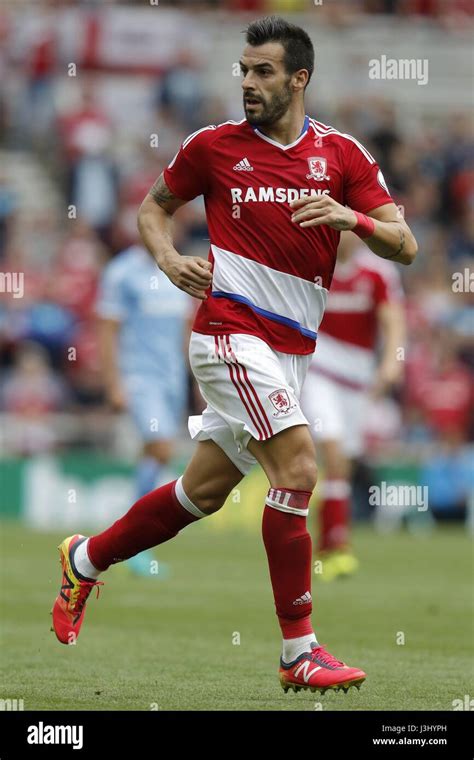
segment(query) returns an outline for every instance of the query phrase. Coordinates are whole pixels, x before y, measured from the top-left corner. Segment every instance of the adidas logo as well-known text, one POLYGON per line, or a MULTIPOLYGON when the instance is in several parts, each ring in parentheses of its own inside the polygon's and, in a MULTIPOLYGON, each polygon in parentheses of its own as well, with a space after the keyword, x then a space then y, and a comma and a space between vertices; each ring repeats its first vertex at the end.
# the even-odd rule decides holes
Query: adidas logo
POLYGON ((254 170, 247 158, 246 157, 239 161, 233 168, 233 170, 242 171, 252 171, 254 170))
POLYGON ((304 604, 309 603, 313 600, 309 591, 307 591, 300 597, 296 599, 293 603, 293 605, 300 605, 304 604))

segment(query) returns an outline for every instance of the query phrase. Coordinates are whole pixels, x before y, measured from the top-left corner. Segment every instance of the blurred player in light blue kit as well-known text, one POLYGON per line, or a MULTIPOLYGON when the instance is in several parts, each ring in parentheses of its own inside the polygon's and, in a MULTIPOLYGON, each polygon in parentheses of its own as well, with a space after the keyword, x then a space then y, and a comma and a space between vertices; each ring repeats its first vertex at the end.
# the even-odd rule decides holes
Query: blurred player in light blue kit
MULTIPOLYGON (((139 245, 132 245, 112 259, 104 268, 97 308, 100 324, 99 330, 104 378, 107 400, 116 411, 129 411, 138 429, 142 443, 141 457, 136 468, 136 497, 139 498, 170 478, 167 467, 173 455, 174 443, 186 408, 187 392, 186 342, 189 335, 188 324, 192 310, 190 297, 173 285, 167 276, 163 274, 147 251, 139 245)), ((133 572, 149 575, 153 555, 151 550, 135 556, 128 563, 133 572)))

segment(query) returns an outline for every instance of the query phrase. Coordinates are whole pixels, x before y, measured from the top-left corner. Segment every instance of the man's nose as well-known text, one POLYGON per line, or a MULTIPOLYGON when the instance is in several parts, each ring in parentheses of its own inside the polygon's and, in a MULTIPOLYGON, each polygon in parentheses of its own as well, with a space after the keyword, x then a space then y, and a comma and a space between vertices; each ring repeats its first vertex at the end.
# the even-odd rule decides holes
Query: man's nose
POLYGON ((253 89, 252 88, 252 81, 251 72, 247 72, 247 73, 243 78, 241 83, 244 91, 253 89))

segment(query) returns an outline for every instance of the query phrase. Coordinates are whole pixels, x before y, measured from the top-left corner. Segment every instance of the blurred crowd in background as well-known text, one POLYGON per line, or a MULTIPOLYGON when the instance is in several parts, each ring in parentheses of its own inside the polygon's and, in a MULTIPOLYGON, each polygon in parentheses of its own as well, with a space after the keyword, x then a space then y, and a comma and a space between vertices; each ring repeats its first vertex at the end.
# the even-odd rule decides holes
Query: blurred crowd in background
MULTIPOLYGON (((471 0, 272 0, 150 0, 150 5, 183 9, 194 12, 213 10, 221 10, 233 12, 249 11, 259 13, 290 13, 307 11, 309 5, 324 6, 325 13, 332 20, 344 22, 349 14, 379 14, 407 16, 415 15, 439 19, 446 18, 452 20, 455 16, 472 15, 473 11, 471 0)), ((41 4, 56 8, 76 6, 87 8, 94 8, 106 6, 135 5, 143 6, 143 0, 43 0, 41 4)))
MULTIPOLYGON (((68 413, 93 420, 108 416, 98 353, 94 307, 101 270, 108 260, 136 240, 136 210, 150 186, 174 155, 182 139, 201 126, 239 117, 240 93, 236 82, 234 110, 229 111, 228 100, 208 90, 202 59, 184 46, 154 72, 145 66, 132 76, 94 59, 93 46, 96 20, 93 2, 70 3, 87 13, 88 31, 80 71, 69 77, 64 72, 71 63, 63 48, 54 10, 69 3, 44 3, 47 15, 25 31, 14 14, 0 8, 0 37, 4 43, 0 61, 1 79, 11 81, 1 92, 0 131, 2 145, 0 177, 0 271, 24 273, 24 297, 3 297, 0 309, 0 412, 30 421, 27 435, 13 436, 3 446, 9 453, 26 455, 66 445, 52 430, 51 415, 68 413), (144 116, 138 127, 127 99, 136 87, 142 94, 144 116)), ((316 79, 311 115, 359 138, 378 159, 396 202, 402 206, 421 250, 413 267, 400 268, 405 289, 408 329, 404 384, 372 407, 374 419, 369 421, 367 456, 397 456, 408 450, 424 458, 442 488, 452 488, 465 468, 474 433, 472 411, 474 362, 472 265, 474 253, 474 144, 471 113, 446 113, 443 121, 433 125, 428 120, 408 134, 390 99, 356 97, 328 103, 318 101, 316 79)), ((357 0, 325 4, 327 23, 339 23, 348 7, 351 13, 425 14, 442 23, 454 23, 473 12, 469 0, 357 0)), ((175 245, 181 253, 207 256, 207 231, 202 200, 198 199, 179 211, 175 245)), ((261 11, 302 10, 309 4, 295 0, 228 0, 224 2, 160 2, 160 6, 261 11)), ((67 445, 81 444, 71 432, 67 445)))

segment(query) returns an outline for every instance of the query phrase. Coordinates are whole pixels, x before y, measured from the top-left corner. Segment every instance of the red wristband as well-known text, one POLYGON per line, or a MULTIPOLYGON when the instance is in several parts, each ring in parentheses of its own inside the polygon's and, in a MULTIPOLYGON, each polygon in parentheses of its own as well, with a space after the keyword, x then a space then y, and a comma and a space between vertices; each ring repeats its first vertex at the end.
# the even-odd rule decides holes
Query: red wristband
POLYGON ((370 237, 374 233, 375 227, 375 223, 373 219, 360 212, 354 211, 357 219, 357 225, 351 230, 362 239, 370 237))

